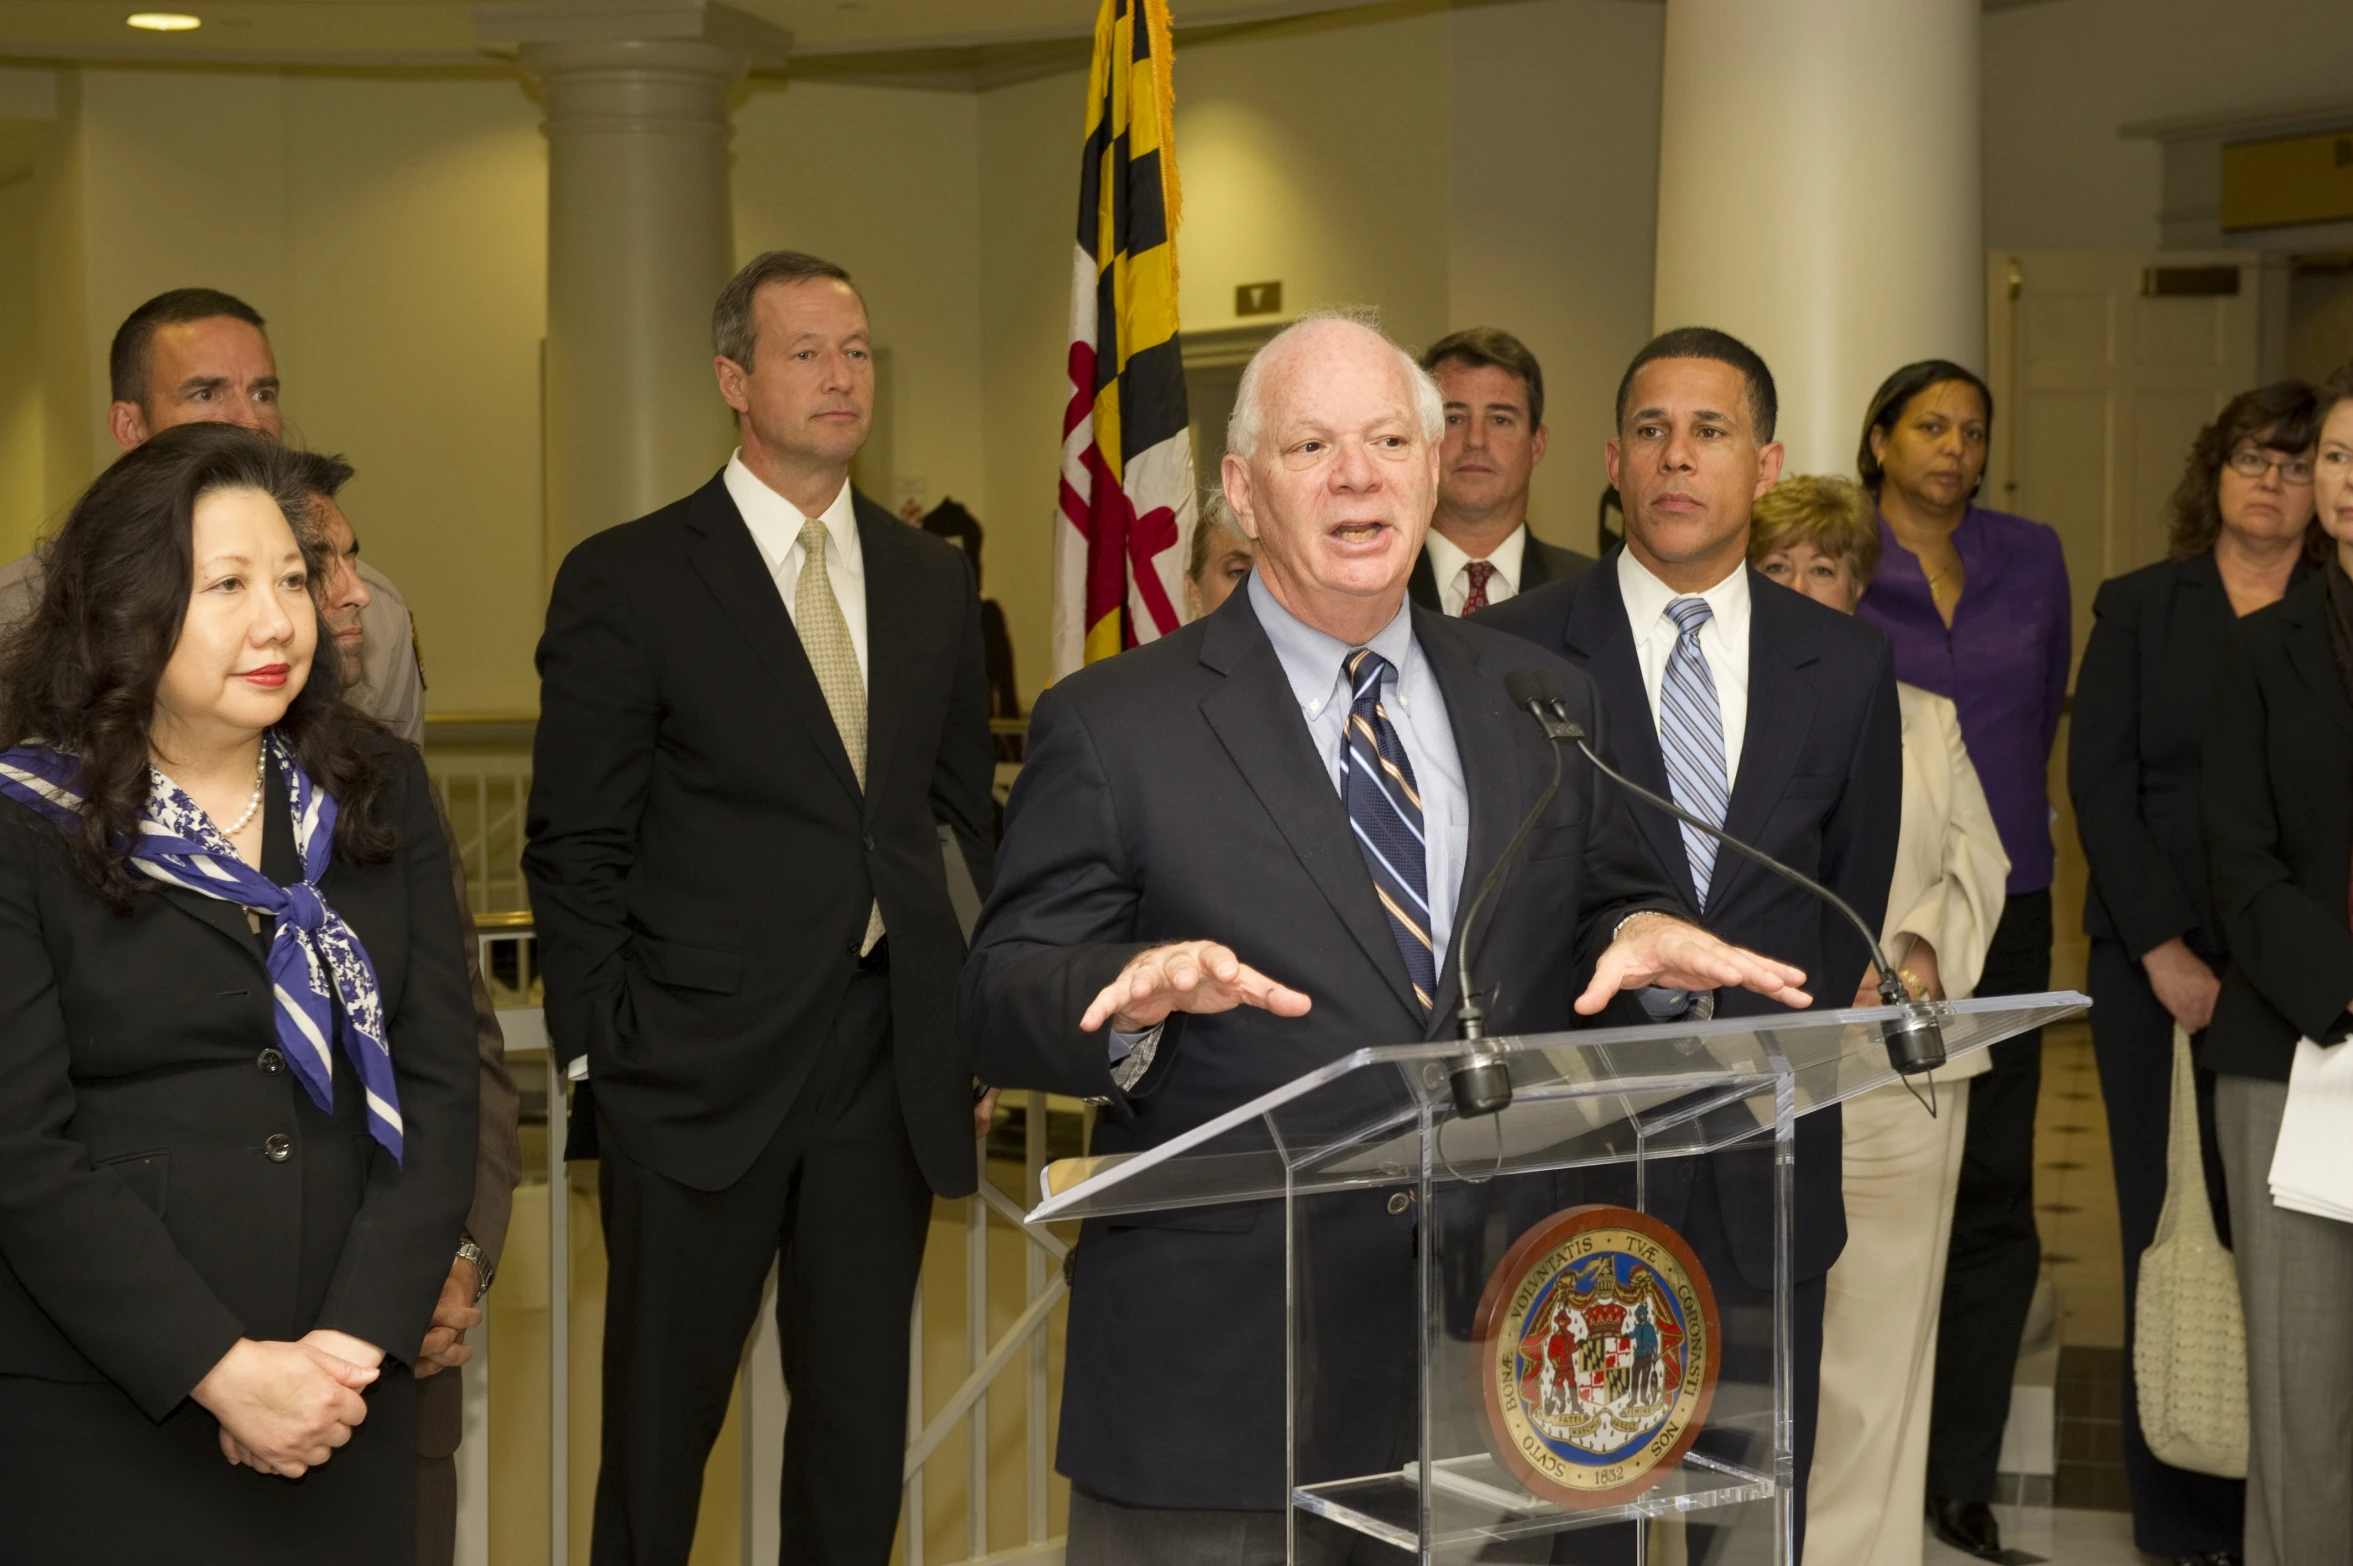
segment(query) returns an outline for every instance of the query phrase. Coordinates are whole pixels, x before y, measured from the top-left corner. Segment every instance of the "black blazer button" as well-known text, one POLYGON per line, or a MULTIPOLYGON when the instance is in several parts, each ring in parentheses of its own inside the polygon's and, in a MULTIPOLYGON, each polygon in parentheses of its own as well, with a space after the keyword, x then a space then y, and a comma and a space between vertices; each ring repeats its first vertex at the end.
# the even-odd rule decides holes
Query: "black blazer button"
POLYGON ((269 1135, 263 1146, 264 1155, 271 1161, 282 1163, 290 1159, 293 1151, 293 1142, 291 1137, 281 1133, 269 1135))
POLYGON ((285 1061, 283 1054, 277 1048, 271 1047, 260 1052, 255 1061, 257 1069, 265 1074, 278 1074, 284 1069, 285 1061))
POLYGON ((875 837, 868 835, 862 838, 864 848, 870 853, 875 851, 877 847, 875 837))

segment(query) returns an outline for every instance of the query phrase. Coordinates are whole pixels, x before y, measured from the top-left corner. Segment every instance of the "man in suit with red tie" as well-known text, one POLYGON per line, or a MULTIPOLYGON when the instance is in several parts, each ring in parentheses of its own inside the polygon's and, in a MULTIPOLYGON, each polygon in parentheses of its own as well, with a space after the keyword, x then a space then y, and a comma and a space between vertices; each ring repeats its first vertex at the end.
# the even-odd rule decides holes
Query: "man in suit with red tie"
POLYGON ((954 985, 965 954, 936 830, 951 827, 978 886, 989 883, 992 759, 980 610, 971 569, 954 545, 904 524, 850 488, 849 465, 870 430, 875 386, 865 306, 842 268, 806 254, 768 252, 737 274, 714 309, 717 380, 743 438, 727 468, 686 500, 580 543, 558 573, 539 654, 543 688, 525 859, 538 923, 551 1039, 567 1063, 585 1060, 601 1155, 600 1196, 608 1254, 603 1440, 591 1559, 604 1564, 686 1561, 704 1473, 771 1264, 780 1264, 776 1315, 792 1411, 783 1463, 782 1558, 882 1566, 894 1542, 905 1431, 908 1321, 933 1198, 975 1190, 973 1073, 953 1026, 954 985))
POLYGON ((1541 364, 1517 337, 1494 327, 1474 327, 1450 334, 1428 348, 1421 360, 1440 388, 1446 418, 1436 507, 1422 555, 1415 563, 1409 589, 1413 603, 1459 617, 1473 614, 1549 582, 1573 580, 1594 566, 1591 557, 1538 539, 1527 523, 1532 478, 1547 449, 1541 364))
MULTIPOLYGON (((1746 565, 1751 503, 1779 479, 1783 450, 1773 439, 1777 399, 1769 369, 1749 347, 1719 330, 1687 327, 1661 335, 1636 356, 1618 390, 1619 436, 1605 448, 1612 481, 1626 501, 1627 543, 1576 583, 1549 586, 1492 609, 1477 623, 1512 632, 1582 668, 1599 690, 1628 777, 1828 886, 1879 929, 1894 869, 1902 795, 1901 734, 1890 647, 1882 633, 1775 583, 1746 565)), ((1827 903, 1639 801, 1630 808, 1646 845, 1713 932, 1805 969, 1818 996, 1852 997, 1870 958, 1859 938, 1827 903)), ((1771 1303, 1773 1171, 1753 1153, 1668 1161, 1649 1186, 1652 1207, 1694 1243, 1725 1309, 1771 1303)), ((1834 1107, 1802 1116, 1796 1140, 1792 1393, 1801 1545, 1803 1487, 1812 1459, 1827 1274, 1845 1242, 1840 1114, 1834 1107)), ((1651 1016, 1772 1014, 1786 1002, 1729 990, 1645 1004, 1651 1016)), ((1728 1360, 1728 1376, 1761 1379, 1728 1360)))

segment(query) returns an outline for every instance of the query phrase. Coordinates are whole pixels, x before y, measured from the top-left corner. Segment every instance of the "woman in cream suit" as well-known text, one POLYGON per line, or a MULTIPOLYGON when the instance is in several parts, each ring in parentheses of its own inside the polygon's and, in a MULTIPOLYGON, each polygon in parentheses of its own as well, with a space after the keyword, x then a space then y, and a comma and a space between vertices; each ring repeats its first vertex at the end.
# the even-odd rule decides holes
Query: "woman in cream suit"
MULTIPOLYGON (((1936 1077, 1932 1086, 1894 1084, 1844 1106, 1844 1186, 1849 1241, 1829 1277, 1819 1425, 1806 1524, 1810 1556, 1846 1566, 1919 1566, 1937 1319, 1968 1108, 1967 1080, 1989 1064, 1981 1051, 1936 1077), (1915 1089, 1933 1097, 1934 1118, 1925 1111, 1915 1089)), ((1915 997, 1960 998, 1972 993, 2002 910, 2009 864, 1950 700, 1899 683, 1904 763, 1903 823, 1882 942, 1915 997)), ((1749 559, 1763 574, 1849 614, 1874 573, 1881 544, 1870 497, 1845 479, 1801 476, 1783 480, 1756 503, 1749 559)), ((1853 1004, 1879 1004, 1868 977, 1853 1004)))

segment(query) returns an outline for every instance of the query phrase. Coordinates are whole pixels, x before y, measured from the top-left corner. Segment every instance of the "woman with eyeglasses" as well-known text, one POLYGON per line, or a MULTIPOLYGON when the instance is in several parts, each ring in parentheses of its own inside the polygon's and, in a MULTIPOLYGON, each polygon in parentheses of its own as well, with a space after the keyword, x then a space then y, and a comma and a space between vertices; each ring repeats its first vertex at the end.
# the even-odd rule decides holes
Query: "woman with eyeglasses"
MULTIPOLYGON (((2230 1204, 2233 1251, 2244 1305, 2250 1434, 2244 1536, 2246 1566, 2343 1566, 2353 1560, 2353 1339, 2344 1305, 2353 1292, 2353 1224, 2275 1201, 2269 1179, 2296 1073, 2341 1058, 2353 1029, 2353 574, 2353 363, 2320 389, 2311 504, 2327 540, 2323 562, 2273 603, 2231 623, 2223 640, 2206 717, 2200 796, 2213 915, 2229 956, 2200 1058, 2216 1075, 2215 1122, 2230 1204)), ((2322 1134, 2349 1130, 2322 1102, 2322 1134)))
MULTIPOLYGON (((1976 988, 1985 997, 2048 990, 2054 866, 2047 775, 2072 657, 2070 592, 2061 541, 2050 527, 1978 504, 1993 422, 1993 398, 1981 378, 1954 362, 1930 359, 1898 369, 1879 388, 1865 417, 1857 469, 1876 502, 1884 551, 1856 614, 1889 635, 1898 681, 1950 699, 2010 862, 2006 894, 1976 988)), ((1990 1069, 1970 1080, 1968 1123, 1945 1278, 1935 1366, 1927 1483, 1930 1525, 1943 1541, 1968 1553, 1994 1557, 2002 1550, 1990 1504, 2015 1365, 2039 1273, 2040 1249, 2033 1207, 2033 1131, 2041 1072, 2038 1029, 1992 1047, 1990 1069)))
MULTIPOLYGON (((2281 598, 2326 542, 2314 523, 2314 445, 2318 421, 2312 388, 2292 380, 2241 393, 2195 438, 2170 505, 2170 558, 2103 583, 2078 679, 2067 779, 2090 872, 2085 910, 2092 1031, 2106 1109, 2123 1249, 2126 1365, 2130 1367, 2139 1258, 2153 1239, 2165 1195, 2173 1029, 2201 1038, 2214 1012, 2226 948, 2210 902, 2199 798, 2204 723, 2214 671, 2234 621, 2281 598)), ((2156 1460, 2142 1435, 2130 1372, 2124 1380, 2124 1456, 2138 1548, 2161 1559, 2235 1562, 2242 1534, 2243 1482, 2180 1470, 2156 1460)), ((2222 1220, 2221 1171, 2213 1130, 2214 1078, 2204 1070, 2196 1077, 2210 1197, 2222 1220)))

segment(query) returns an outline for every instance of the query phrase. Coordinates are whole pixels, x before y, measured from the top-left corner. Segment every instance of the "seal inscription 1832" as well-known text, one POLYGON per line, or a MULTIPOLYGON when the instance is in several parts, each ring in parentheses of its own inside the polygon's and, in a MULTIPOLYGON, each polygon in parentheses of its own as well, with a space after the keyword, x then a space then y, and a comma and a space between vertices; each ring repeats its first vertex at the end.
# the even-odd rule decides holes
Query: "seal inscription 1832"
POLYGON ((1653 1217, 1619 1206, 1580 1206, 1555 1214, 1527 1232, 1511 1247, 1487 1283, 1472 1329, 1472 1356, 1489 1444, 1497 1459, 1537 1496, 1580 1510, 1618 1504, 1656 1484, 1679 1460, 1703 1425, 1714 1390, 1721 1343, 1716 1306, 1705 1273, 1683 1238, 1653 1217))

